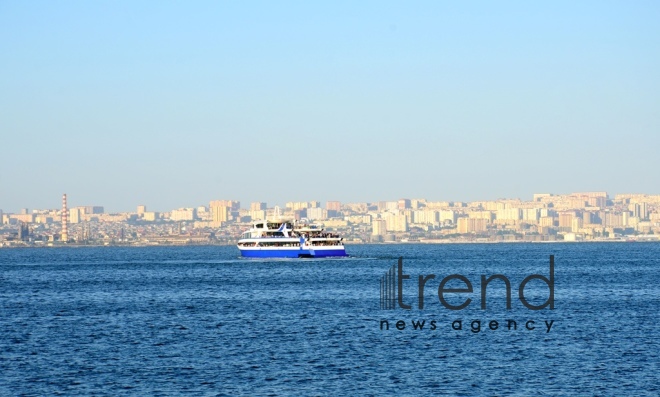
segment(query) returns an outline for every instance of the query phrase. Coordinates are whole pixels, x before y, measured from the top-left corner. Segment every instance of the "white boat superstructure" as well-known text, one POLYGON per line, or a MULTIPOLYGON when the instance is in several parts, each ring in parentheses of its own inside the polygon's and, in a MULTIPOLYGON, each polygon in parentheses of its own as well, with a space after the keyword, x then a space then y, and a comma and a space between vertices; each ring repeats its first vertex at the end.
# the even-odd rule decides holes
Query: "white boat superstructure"
POLYGON ((244 257, 317 257, 346 256, 343 239, 336 234, 328 232, 319 226, 304 220, 299 221, 287 220, 260 220, 254 221, 251 228, 243 233, 238 243, 238 247, 244 257))

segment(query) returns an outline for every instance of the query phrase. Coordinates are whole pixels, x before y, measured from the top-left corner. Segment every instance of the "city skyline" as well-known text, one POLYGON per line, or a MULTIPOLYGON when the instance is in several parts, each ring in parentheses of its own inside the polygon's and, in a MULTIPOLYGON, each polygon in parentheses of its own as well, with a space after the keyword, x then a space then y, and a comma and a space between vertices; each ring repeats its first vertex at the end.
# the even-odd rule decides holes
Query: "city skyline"
MULTIPOLYGON (((359 203, 374 204, 381 202, 393 202, 403 199, 409 199, 433 202, 464 203, 505 201, 510 200, 519 200, 523 202, 530 202, 535 195, 542 194, 548 194, 552 196, 561 196, 594 192, 605 192, 610 198, 619 195, 635 195, 660 196, 660 192, 645 191, 641 192, 611 192, 604 190, 587 190, 583 189, 567 192, 536 191, 525 197, 515 197, 479 198, 472 200, 457 200, 449 198, 439 198, 417 197, 409 195, 403 195, 397 198, 390 197, 383 199, 377 199, 358 201, 348 201, 336 199, 320 199, 316 198, 288 199, 282 202, 276 202, 264 199, 250 200, 240 200, 230 194, 222 196, 218 195, 205 200, 188 203, 172 207, 165 207, 157 204, 138 202, 130 208, 118 210, 114 208, 106 206, 102 200, 80 202, 70 194, 66 193, 71 207, 86 207, 99 206, 103 208, 105 213, 127 213, 134 212, 137 207, 145 206, 149 211, 164 212, 185 208, 194 208, 202 206, 208 207, 210 202, 217 200, 223 200, 238 202, 241 209, 249 209, 252 203, 265 203, 271 209, 277 207, 284 209, 288 203, 297 202, 317 202, 324 207, 329 202, 338 202, 342 204, 355 204, 359 203)), ((27 209, 30 212, 56 209, 61 207, 61 201, 62 193, 51 199, 51 205, 40 207, 20 206, 14 209, 0 207, 0 213, 6 214, 11 213, 18 214, 27 209)))
POLYGON ((660 119, 656 110, 660 102, 659 3, 551 2, 461 3, 425 1, 411 3, 389 2, 278 3, 266 2, 197 2, 190 4, 151 2, 35 2, 5 2, 0 5, 0 148, 0 209, 45 208, 64 191, 81 204, 102 202, 109 209, 122 212, 142 202, 163 210, 230 195, 243 202, 267 199, 280 204, 291 198, 309 200, 321 198, 352 202, 408 196, 465 201, 528 196, 539 191, 566 192, 585 190, 637 192, 655 188, 660 166, 660 119))
POLYGON ((403 198, 392 201, 345 203, 338 201, 290 201, 281 207, 263 202, 242 203, 226 199, 212 200, 206 205, 179 208, 161 212, 140 204, 133 211, 115 213, 106 211, 103 206, 76 206, 63 194, 60 208, 40 210, 23 209, 20 213, 0 213, 0 247, 75 245, 218 245, 235 244, 244 231, 257 221, 267 219, 272 221, 289 220, 298 225, 317 224, 320 230, 331 231, 351 243, 416 242, 432 243, 467 242, 634 241, 658 241, 660 234, 660 195, 639 194, 618 194, 612 197, 603 191, 563 194, 535 193, 530 200, 506 199, 467 202, 447 201, 432 201, 422 198, 403 198))

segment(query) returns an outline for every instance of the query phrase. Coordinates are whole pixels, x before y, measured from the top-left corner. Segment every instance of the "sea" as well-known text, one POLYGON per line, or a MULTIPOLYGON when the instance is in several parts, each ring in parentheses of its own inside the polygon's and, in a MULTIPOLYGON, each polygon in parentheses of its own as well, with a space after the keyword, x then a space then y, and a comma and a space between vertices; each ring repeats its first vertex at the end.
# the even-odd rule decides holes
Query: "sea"
POLYGON ((83 247, 0 249, 0 396, 89 395, 309 396, 324 395, 518 395, 593 395, 660 396, 660 243, 616 243, 552 243, 347 245, 348 258, 271 260, 241 259, 237 247, 83 247), (401 295, 396 284, 394 305, 383 305, 381 281, 392 268, 397 275, 401 257, 401 295), (503 276, 490 281, 484 293, 482 277, 503 276), (550 255, 554 257, 554 272, 550 275, 550 255), (420 294, 420 277, 426 280, 420 294))

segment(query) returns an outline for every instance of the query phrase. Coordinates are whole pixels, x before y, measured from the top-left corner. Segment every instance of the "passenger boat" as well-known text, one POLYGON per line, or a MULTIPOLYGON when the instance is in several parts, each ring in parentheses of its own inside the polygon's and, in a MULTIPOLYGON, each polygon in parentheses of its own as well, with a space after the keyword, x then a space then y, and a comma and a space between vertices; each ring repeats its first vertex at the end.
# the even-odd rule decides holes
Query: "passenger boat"
POLYGON ((253 221, 252 227, 241 235, 237 245, 243 257, 266 258, 308 258, 331 257, 342 257, 347 256, 341 237, 335 234, 327 232, 319 226, 305 220, 299 221, 282 220, 278 221, 266 220, 253 221))

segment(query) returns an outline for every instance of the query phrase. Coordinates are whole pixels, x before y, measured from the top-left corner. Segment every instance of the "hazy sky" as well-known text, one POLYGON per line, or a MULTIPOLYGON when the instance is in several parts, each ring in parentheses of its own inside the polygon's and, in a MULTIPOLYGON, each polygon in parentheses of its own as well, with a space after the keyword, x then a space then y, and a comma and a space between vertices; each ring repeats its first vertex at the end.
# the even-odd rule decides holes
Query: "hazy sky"
POLYGON ((205 204, 214 199, 239 199, 245 207, 251 201, 266 201, 271 205, 304 200, 376 201, 409 198, 465 201, 505 197, 529 199, 534 192, 602 191, 660 193, 660 1, 558 1, 420 2, 212 1, 208 2, 86 1, 0 1, 0 209, 10 213, 26 208, 57 208, 65 191, 71 205, 104 205, 108 211, 134 210, 139 203, 158 211, 205 204))

